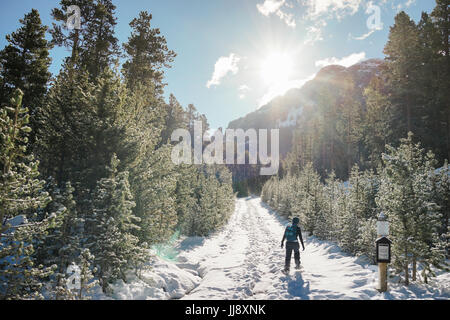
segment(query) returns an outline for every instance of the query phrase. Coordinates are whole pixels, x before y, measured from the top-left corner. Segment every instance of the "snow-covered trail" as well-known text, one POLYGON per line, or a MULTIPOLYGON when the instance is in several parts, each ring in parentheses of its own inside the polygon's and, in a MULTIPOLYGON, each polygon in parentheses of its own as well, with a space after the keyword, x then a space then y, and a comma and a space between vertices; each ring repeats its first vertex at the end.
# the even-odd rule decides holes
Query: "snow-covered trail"
MULTIPOLYGON (((344 255, 336 245, 310 238, 305 240, 306 250, 301 252, 303 270, 299 272, 291 271, 291 276, 285 276, 282 272, 285 250, 280 248, 281 239, 287 222, 262 204, 260 198, 237 199, 235 212, 224 230, 191 248, 187 245, 180 256, 187 261, 195 260, 199 265, 198 271, 203 279, 198 286, 183 298, 192 300, 203 299, 372 299, 379 293, 375 290, 376 268, 365 268, 353 257, 344 255)), ((186 244, 180 244, 182 249, 186 244)))
POLYGON ((143 272, 142 278, 131 279, 126 283, 120 280, 113 287, 115 293, 111 298, 99 293, 93 298, 100 299, 181 299, 196 300, 281 299, 363 299, 450 299, 450 272, 441 272, 431 285, 411 284, 407 287, 391 279, 389 286, 389 291, 380 295, 376 289, 377 267, 369 264, 362 259, 347 255, 334 243, 303 235, 305 242, 306 250, 301 252, 301 260, 303 268, 300 272, 291 271, 291 275, 287 276, 282 273, 285 251, 280 245, 285 226, 289 223, 261 202, 260 198, 247 198, 236 200, 236 209, 226 226, 210 237, 189 237, 183 239, 175 246, 179 253, 177 261, 167 261, 158 257, 149 261, 150 270, 143 272))

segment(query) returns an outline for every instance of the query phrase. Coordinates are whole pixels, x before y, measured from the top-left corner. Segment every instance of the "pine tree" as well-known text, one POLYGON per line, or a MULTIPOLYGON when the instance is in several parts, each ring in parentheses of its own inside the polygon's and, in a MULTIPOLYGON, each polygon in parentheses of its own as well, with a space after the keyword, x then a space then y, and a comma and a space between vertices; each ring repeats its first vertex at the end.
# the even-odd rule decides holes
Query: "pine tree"
POLYGON ((57 187, 53 179, 49 179, 46 189, 48 190, 53 200, 47 206, 45 210, 50 213, 57 212, 57 218, 54 225, 49 229, 49 233, 42 242, 38 244, 35 254, 38 262, 46 266, 56 265, 57 269, 51 280, 54 284, 55 299, 73 299, 73 294, 66 287, 66 272, 69 265, 75 262, 81 251, 80 244, 80 236, 82 232, 83 220, 78 215, 73 195, 74 189, 68 181, 65 188, 61 189, 57 187))
POLYGON ((351 79, 344 79, 342 92, 340 98, 337 103, 339 109, 341 109, 336 129, 338 133, 343 139, 345 147, 345 158, 347 167, 346 171, 348 177, 352 169, 353 164, 358 160, 359 156, 358 144, 361 138, 360 127, 361 129, 361 111, 362 109, 359 103, 355 98, 355 85, 351 79))
POLYGON ((383 85, 383 81, 381 77, 376 77, 371 82, 368 88, 365 89, 364 94, 366 101, 366 105, 367 111, 364 117, 364 135, 365 145, 369 152, 369 159, 371 163, 371 168, 378 168, 382 163, 381 155, 385 150, 385 145, 391 142, 393 138, 392 128, 394 124, 392 121, 393 117, 393 113, 389 99, 385 93, 385 89, 383 85))
POLYGON ((177 219, 178 223, 177 227, 181 230, 183 234, 192 235, 193 233, 190 227, 190 221, 194 219, 194 215, 198 212, 198 207, 196 195, 197 181, 197 176, 198 172, 196 167, 191 165, 182 164, 178 166, 179 174, 177 178, 176 188, 175 193, 176 197, 177 219))
POLYGON ((48 229, 54 222, 56 215, 52 214, 39 219, 36 213, 37 209, 44 208, 50 200, 49 194, 43 191, 44 182, 38 179, 38 162, 33 160, 33 154, 28 154, 26 146, 28 142, 27 135, 31 130, 27 125, 29 120, 28 109, 21 106, 23 94, 18 88, 14 93, 11 102, 11 107, 7 107, 0 110, 0 218, 1 225, 0 230, 0 289, 0 299, 18 299, 41 298, 42 281, 53 272, 53 268, 45 268, 36 264, 33 255, 35 249, 33 243, 44 239, 48 229), (11 226, 12 219, 16 220, 15 225, 11 226))
POLYGON ((78 72, 71 63, 65 65, 50 89, 41 113, 41 120, 43 124, 38 133, 40 138, 38 152, 38 156, 42 163, 41 170, 44 176, 50 176, 54 177, 58 186, 62 188, 67 181, 72 181, 75 185, 82 180, 81 171, 84 170, 86 160, 84 160, 94 148, 89 146, 93 144, 91 131, 96 120, 95 111, 92 107, 92 86, 89 85, 87 72, 78 72))
POLYGON ((419 57, 420 48, 419 33, 417 26, 403 10, 395 18, 395 24, 390 29, 389 39, 384 49, 387 71, 386 75, 390 89, 391 101, 395 111, 398 109, 401 113, 395 118, 396 127, 400 130, 396 134, 397 137, 405 136, 409 132, 417 132, 418 125, 417 124, 417 107, 416 102, 420 100, 417 98, 418 86, 416 79, 420 78, 419 71, 420 60, 419 57), (406 119, 406 124, 403 120, 406 119))
POLYGON ((392 253, 393 257, 393 266, 399 273, 403 271, 405 282, 408 286, 410 277, 409 269, 412 264, 413 280, 416 280, 418 262, 430 275, 431 266, 439 267, 438 261, 442 259, 441 243, 437 236, 440 225, 440 215, 432 198, 432 184, 429 178, 434 171, 434 156, 431 152, 425 155, 419 144, 414 144, 412 140, 412 134, 409 134, 408 139, 402 139, 400 147, 396 149, 390 146, 387 147, 388 153, 382 157, 385 164, 380 191, 376 199, 379 206, 388 216, 391 223, 391 232, 393 243, 392 253))
POLYGON ((445 82, 442 82, 442 75, 445 71, 442 58, 442 46, 437 26, 432 17, 423 11, 421 19, 418 24, 420 47, 419 55, 420 55, 419 76, 416 80, 418 83, 418 113, 420 124, 417 129, 417 136, 424 146, 430 149, 435 153, 437 159, 441 164, 448 155, 447 148, 446 139, 435 139, 435 134, 446 138, 445 118, 446 120, 446 106, 441 94, 444 86, 448 87, 445 82))
POLYGON ((440 213, 442 217, 441 223, 441 227, 439 232, 439 236, 446 242, 446 247, 447 257, 450 253, 450 231, 449 227, 450 207, 450 173, 449 168, 447 160, 443 167, 439 168, 437 173, 433 176, 432 183, 432 199, 437 205, 440 213))
POLYGON ((140 184, 142 189, 139 192, 140 209, 137 214, 141 220, 141 230, 139 234, 140 239, 150 244, 158 243, 166 240, 174 233, 174 228, 177 224, 177 208, 175 194, 177 185, 178 175, 175 166, 171 160, 171 148, 168 144, 155 151, 145 164, 147 169, 142 174, 140 184))
POLYGON ((341 214, 340 220, 342 224, 342 228, 339 241, 341 247, 346 251, 352 254, 356 254, 358 250, 357 243, 359 236, 361 221, 363 221, 364 215, 364 203, 362 197, 363 190, 362 185, 362 179, 361 174, 357 165, 355 165, 352 169, 349 180, 349 183, 346 196, 347 198, 345 210, 341 214))
POLYGON ((324 190, 324 195, 322 209, 321 214, 318 220, 317 230, 316 235, 322 239, 331 240, 336 240, 338 235, 337 225, 339 225, 338 216, 339 218, 337 205, 339 198, 343 196, 343 192, 342 190, 341 183, 337 180, 334 172, 332 172, 325 181, 324 190))
POLYGON ((118 172, 119 161, 115 155, 111 158, 111 164, 108 169, 110 172, 108 177, 102 179, 98 182, 93 194, 92 213, 86 219, 86 233, 87 239, 85 245, 95 257, 93 266, 97 268, 96 274, 105 293, 110 293, 109 283, 119 278, 126 282, 126 271, 137 266, 145 260, 146 256, 146 243, 139 243, 139 239, 134 235, 140 230, 136 223, 139 223, 140 219, 133 215, 132 208, 136 205, 132 200, 128 179, 128 172, 118 172))
MULTIPOLYGON (((77 72, 73 65, 68 62, 50 90, 42 115, 43 122, 45 126, 41 131, 40 157, 43 163, 43 174, 55 177, 59 186, 63 186, 65 182, 70 181, 74 184, 78 195, 94 189, 97 181, 107 175, 106 167, 115 152, 121 161, 122 169, 126 169, 134 174, 135 168, 147 153, 156 143, 158 131, 157 125, 152 132, 156 112, 150 108, 154 102, 151 91, 140 91, 142 96, 138 99, 135 94, 128 91, 118 75, 111 70, 107 70, 98 77, 95 85, 90 84, 87 72, 77 72)), ((76 195, 77 204, 82 200, 76 195)))
POLYGON ((42 24, 38 10, 32 9, 30 13, 26 14, 23 19, 20 19, 21 27, 14 32, 6 36, 8 44, 0 53, 0 76, 2 80, 0 88, 0 105, 8 104, 11 96, 15 89, 20 88, 24 93, 22 103, 24 107, 29 109, 30 115, 30 121, 29 125, 32 130, 29 137, 31 143, 35 142, 35 134, 38 127, 38 121, 37 116, 42 105, 44 97, 47 91, 47 85, 50 79, 51 75, 48 69, 51 63, 51 59, 49 56, 50 44, 46 39, 47 27, 42 24))
POLYGON ((80 287, 77 293, 76 297, 78 300, 82 300, 89 299, 89 296, 90 290, 98 284, 98 280, 94 279, 94 274, 97 270, 91 267, 95 259, 88 249, 83 249, 80 255, 78 264, 80 268, 80 287))
POLYGON ((164 129, 161 135, 161 143, 165 144, 166 143, 170 143, 171 136, 174 131, 178 129, 187 129, 187 124, 186 113, 182 107, 173 94, 171 94, 169 98, 169 103, 165 106, 167 111, 165 115, 165 122, 164 129))
POLYGON ((450 160, 450 111, 448 107, 450 104, 450 85, 448 79, 450 76, 450 48, 449 44, 450 24, 450 17, 449 0, 436 0, 436 6, 431 14, 432 18, 434 19, 439 39, 438 44, 434 51, 438 54, 438 67, 436 70, 435 78, 439 85, 437 96, 437 100, 439 105, 439 111, 441 120, 441 127, 445 135, 445 140, 447 153, 444 157, 448 160, 450 160))
POLYGON ((118 40, 114 34, 114 29, 116 24, 115 11, 116 7, 111 0, 60 0, 60 7, 52 9, 52 16, 57 23, 54 23, 51 32, 54 44, 67 47, 71 50, 72 54, 68 61, 77 66, 77 70, 85 69, 88 71, 90 80, 95 82, 98 76, 117 59, 119 52, 118 40), (69 30, 66 24, 69 17, 67 13, 68 8, 73 5, 79 6, 81 15, 80 29, 69 30))
POLYGON ((417 207, 418 212, 414 220, 418 240, 414 249, 413 261, 412 280, 416 282, 417 278, 418 267, 422 268, 421 274, 425 283, 428 283, 429 278, 436 276, 435 271, 437 269, 449 270, 448 265, 445 261, 445 250, 446 240, 440 237, 440 233, 442 225, 442 215, 437 204, 433 200, 433 177, 435 160, 434 156, 431 152, 426 155, 426 160, 421 171, 417 172, 414 183, 415 193, 420 196, 417 207))
POLYGON ((300 219, 306 231, 311 235, 315 234, 317 227, 317 219, 321 213, 323 189, 318 173, 313 168, 312 163, 308 163, 300 174, 300 184, 297 190, 299 191, 292 205, 294 215, 300 215, 300 219))
POLYGON ((362 220, 360 224, 359 231, 359 236, 357 240, 357 244, 358 250, 357 255, 363 255, 369 258, 369 260, 372 264, 376 264, 376 253, 374 249, 374 244, 378 236, 376 233, 377 219, 373 218, 369 218, 368 220, 362 220))
POLYGON ((138 18, 133 19, 130 24, 132 31, 127 43, 123 45, 125 51, 128 59, 123 65, 123 73, 127 81, 130 88, 133 89, 137 83, 144 85, 153 85, 156 89, 157 94, 161 94, 165 84, 162 83, 164 74, 162 68, 170 68, 170 64, 176 56, 175 52, 168 49, 165 37, 160 35, 160 30, 157 28, 151 28, 151 23, 152 15, 145 11, 141 11, 138 18))

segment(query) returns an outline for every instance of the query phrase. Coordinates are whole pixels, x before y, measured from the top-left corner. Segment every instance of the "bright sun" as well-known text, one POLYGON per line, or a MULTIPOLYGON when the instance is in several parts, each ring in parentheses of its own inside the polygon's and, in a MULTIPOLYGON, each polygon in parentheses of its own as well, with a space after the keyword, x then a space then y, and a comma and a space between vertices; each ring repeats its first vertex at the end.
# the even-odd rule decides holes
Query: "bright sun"
POLYGON ((292 59, 286 54, 278 53, 273 53, 264 59, 261 65, 261 75, 263 80, 269 85, 286 82, 288 81, 292 71, 293 66, 292 59))

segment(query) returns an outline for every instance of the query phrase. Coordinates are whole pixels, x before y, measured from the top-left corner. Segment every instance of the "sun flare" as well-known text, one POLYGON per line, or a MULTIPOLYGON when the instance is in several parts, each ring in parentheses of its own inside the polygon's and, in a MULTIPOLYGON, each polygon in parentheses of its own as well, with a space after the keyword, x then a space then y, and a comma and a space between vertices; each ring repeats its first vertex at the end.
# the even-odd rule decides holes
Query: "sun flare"
POLYGON ((265 58, 262 62, 261 67, 261 77, 266 83, 270 85, 284 82, 288 81, 292 71, 293 67, 292 59, 289 55, 280 53, 273 53, 265 58))

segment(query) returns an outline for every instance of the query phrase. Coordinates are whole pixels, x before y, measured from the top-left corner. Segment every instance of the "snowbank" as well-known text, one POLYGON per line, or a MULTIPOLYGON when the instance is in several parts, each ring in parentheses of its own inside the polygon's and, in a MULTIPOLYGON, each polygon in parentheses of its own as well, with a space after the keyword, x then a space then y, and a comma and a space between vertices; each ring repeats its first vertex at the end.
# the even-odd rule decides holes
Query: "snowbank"
POLYGON ((133 274, 129 274, 127 283, 120 280, 115 283, 112 287, 114 293, 109 298, 102 293, 97 292, 93 295, 93 299, 100 300, 112 299, 123 300, 135 300, 178 299, 183 297, 199 285, 201 279, 196 271, 192 268, 186 268, 182 263, 177 267, 177 263, 171 262, 156 257, 146 266, 150 269, 142 272, 140 278, 133 274))

